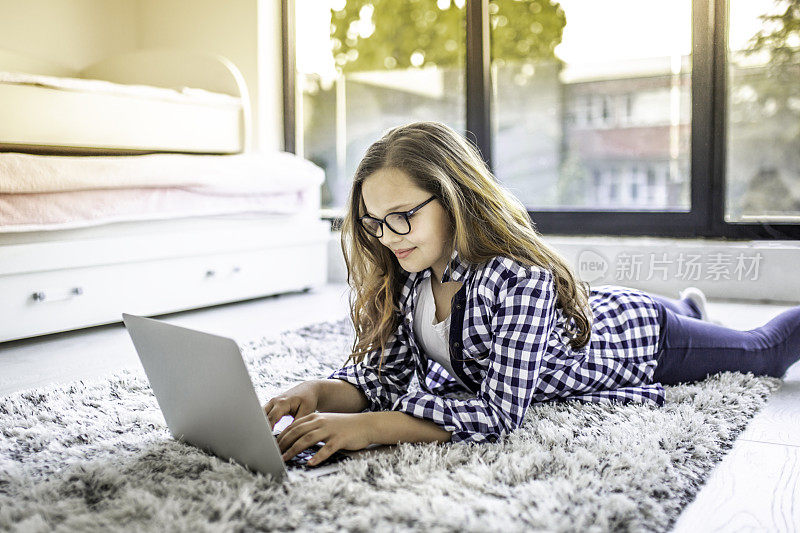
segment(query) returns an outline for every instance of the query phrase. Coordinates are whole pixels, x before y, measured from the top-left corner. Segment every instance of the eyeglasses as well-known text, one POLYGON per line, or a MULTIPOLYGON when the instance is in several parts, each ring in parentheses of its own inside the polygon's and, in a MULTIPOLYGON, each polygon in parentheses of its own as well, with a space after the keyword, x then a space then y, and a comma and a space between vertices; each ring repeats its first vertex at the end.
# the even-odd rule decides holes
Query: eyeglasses
POLYGON ((408 234, 411 230, 409 217, 415 213, 425 205, 437 197, 434 196, 410 210, 403 212, 393 212, 386 215, 382 220, 366 215, 359 218, 361 224, 368 233, 378 238, 383 237, 383 223, 385 222, 390 229, 397 234, 402 235, 408 234))

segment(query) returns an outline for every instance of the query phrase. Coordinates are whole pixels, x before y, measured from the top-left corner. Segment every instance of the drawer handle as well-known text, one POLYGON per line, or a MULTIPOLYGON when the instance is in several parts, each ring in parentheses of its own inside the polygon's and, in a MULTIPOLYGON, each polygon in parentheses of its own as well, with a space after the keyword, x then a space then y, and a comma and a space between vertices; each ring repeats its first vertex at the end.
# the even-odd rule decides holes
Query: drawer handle
POLYGON ((59 297, 48 296, 44 291, 37 291, 32 294, 32 300, 42 302, 47 301, 60 301, 69 299, 75 296, 79 296, 83 294, 83 290, 82 287, 75 287, 70 290, 65 292, 59 297))
MULTIPOLYGON (((216 276, 217 275, 217 271, 213 270, 207 270, 205 274, 206 279, 207 278, 211 278, 216 276)), ((241 271, 241 267, 239 266, 233 266, 230 273, 231 275, 240 273, 241 271)))

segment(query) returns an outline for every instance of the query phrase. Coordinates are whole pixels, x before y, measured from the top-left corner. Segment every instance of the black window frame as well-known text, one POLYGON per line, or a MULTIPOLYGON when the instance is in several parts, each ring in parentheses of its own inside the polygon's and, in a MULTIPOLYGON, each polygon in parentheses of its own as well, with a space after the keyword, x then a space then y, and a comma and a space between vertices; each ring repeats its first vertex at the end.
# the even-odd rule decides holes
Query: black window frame
MULTIPOLYGON (((725 200, 726 112, 728 0, 692 0, 691 145, 691 209, 687 212, 665 211, 587 210, 575 211, 538 208, 528 214, 542 234, 644 236, 687 238, 717 238, 733 240, 800 240, 800 224, 785 222, 734 223, 725 221, 724 214, 725 200)), ((489 0, 466 0, 466 137, 477 147, 490 169, 494 170, 491 133, 491 101, 489 0)), ((284 150, 296 154, 296 99, 295 0, 281 0, 284 150)), ((329 217, 334 228, 341 224, 341 217, 329 217)))

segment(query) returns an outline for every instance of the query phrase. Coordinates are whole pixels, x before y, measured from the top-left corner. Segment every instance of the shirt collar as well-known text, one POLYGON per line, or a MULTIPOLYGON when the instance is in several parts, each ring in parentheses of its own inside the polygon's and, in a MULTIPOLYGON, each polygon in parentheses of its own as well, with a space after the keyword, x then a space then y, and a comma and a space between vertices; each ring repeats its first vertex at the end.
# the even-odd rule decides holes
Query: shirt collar
MULTIPOLYGON (((471 270, 471 265, 462 258, 455 248, 451 254, 449 263, 446 266, 441 279, 441 283, 451 282, 449 281, 457 282, 464 281, 471 270)), ((408 276, 411 281, 410 285, 413 286, 418 282, 420 282, 434 275, 433 269, 429 267, 424 270, 417 272, 411 272, 408 276)))
POLYGON ((450 260, 443 273, 441 283, 453 281, 456 282, 463 281, 467 276, 470 270, 470 265, 462 259, 457 250, 454 248, 451 254, 450 260))

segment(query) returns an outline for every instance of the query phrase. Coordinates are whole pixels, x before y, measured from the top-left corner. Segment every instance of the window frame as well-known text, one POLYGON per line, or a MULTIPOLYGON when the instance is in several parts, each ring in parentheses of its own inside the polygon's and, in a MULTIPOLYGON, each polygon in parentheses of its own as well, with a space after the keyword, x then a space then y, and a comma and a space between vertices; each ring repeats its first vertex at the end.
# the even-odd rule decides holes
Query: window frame
MULTIPOLYGON (((588 210, 573 211, 555 208, 538 208, 528 213, 537 229, 544 234, 646 236, 685 238, 719 238, 739 240, 761 239, 768 240, 800 239, 800 224, 788 222, 735 223, 725 221, 725 193, 727 52, 728 0, 692 0, 691 147, 690 210, 685 212, 666 211, 588 210)), ((465 135, 477 148, 489 167, 494 172, 491 131, 491 85, 489 0, 466 0, 466 130, 465 135)), ((281 0, 284 150, 296 154, 296 107, 295 0, 281 0)), ((334 228, 340 226, 342 218, 337 216, 324 216, 330 219, 334 228)))

